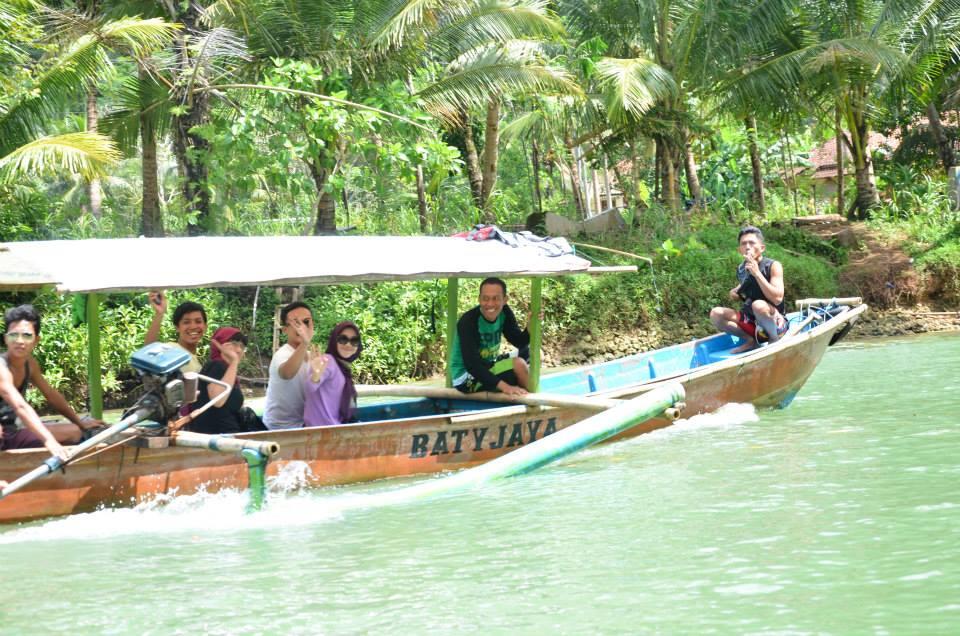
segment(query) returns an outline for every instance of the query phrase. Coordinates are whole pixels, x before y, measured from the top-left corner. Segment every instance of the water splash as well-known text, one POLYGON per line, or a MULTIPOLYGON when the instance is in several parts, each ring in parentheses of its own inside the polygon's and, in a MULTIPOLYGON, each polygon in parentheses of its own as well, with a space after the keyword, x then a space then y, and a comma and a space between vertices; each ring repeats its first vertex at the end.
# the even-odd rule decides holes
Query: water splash
MULTIPOLYGON (((131 508, 109 508, 31 524, 0 534, 0 545, 31 541, 92 540, 132 535, 164 535, 218 532, 224 533, 305 526, 339 520, 348 512, 406 503, 440 492, 436 480, 456 478, 456 474, 424 477, 399 486, 393 480, 389 487, 362 485, 346 490, 334 488, 310 490, 313 474, 305 462, 285 463, 277 475, 269 479, 267 499, 263 510, 253 514, 245 514, 249 494, 244 490, 228 489, 213 493, 202 491, 188 495, 166 494, 158 495, 131 508)), ((598 447, 576 455, 587 458, 611 452, 622 444, 645 443, 667 436, 684 435, 707 429, 727 428, 758 420, 754 406, 747 404, 727 404, 715 412, 679 420, 670 427, 618 444, 598 447)))
POLYGON ((278 475, 269 479, 267 501, 263 511, 253 514, 245 514, 249 494, 245 490, 227 489, 213 493, 203 490, 187 495, 179 495, 175 492, 157 495, 130 508, 105 508, 90 512, 24 525, 0 534, 0 545, 30 541, 93 540, 132 535, 162 535, 204 532, 225 532, 315 524, 342 518, 344 510, 364 507, 362 495, 309 491, 307 487, 312 476, 308 466, 302 462, 290 462, 282 467, 278 475))

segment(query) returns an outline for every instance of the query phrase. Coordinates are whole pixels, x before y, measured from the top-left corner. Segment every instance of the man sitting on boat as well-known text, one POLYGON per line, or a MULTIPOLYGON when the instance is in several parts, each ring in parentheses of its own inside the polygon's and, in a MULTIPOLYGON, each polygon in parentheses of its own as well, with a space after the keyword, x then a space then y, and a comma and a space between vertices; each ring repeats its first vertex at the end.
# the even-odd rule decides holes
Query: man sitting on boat
POLYGON ((63 453, 60 443, 75 444, 81 440, 86 430, 94 430, 104 425, 102 421, 80 417, 69 404, 62 394, 49 384, 33 354, 39 340, 40 326, 40 316, 32 305, 23 305, 9 309, 4 315, 7 351, 0 357, 2 373, 0 379, 0 422, 3 432, 0 450, 46 446, 53 454, 63 453), (34 410, 25 402, 24 397, 31 382, 37 387, 49 405, 62 416, 68 419, 70 423, 53 423, 48 426, 41 423, 34 410), (31 430, 20 429, 17 424, 18 419, 31 430))
MULTIPOLYGON (((181 370, 187 372, 200 372, 202 365, 197 356, 197 348, 207 329, 207 315, 203 306, 196 302, 188 301, 176 306, 172 318, 173 323, 177 332, 177 340, 174 344, 190 354, 190 360, 181 370)), ((154 310, 154 316, 144 340, 144 344, 151 344, 159 339, 162 322, 168 308, 166 296, 162 291, 154 291, 149 294, 150 303, 154 310)))
POLYGON ((729 291, 730 299, 744 301, 739 311, 724 307, 716 307, 711 310, 710 317, 712 323, 718 330, 738 337, 745 342, 732 351, 738 353, 752 349, 761 341, 776 342, 787 331, 788 325, 785 316, 783 269, 781 263, 763 256, 765 245, 761 230, 753 226, 746 226, 738 233, 739 251, 744 259, 737 268, 738 285, 729 291))
POLYGON ((529 368, 522 356, 500 359, 500 338, 505 337, 509 343, 521 350, 529 347, 530 337, 528 330, 521 330, 511 308, 506 304, 507 296, 506 282, 498 278, 487 278, 480 285, 479 304, 460 317, 452 346, 451 367, 454 387, 465 393, 483 390, 519 395, 526 394, 529 377, 529 368))
POLYGON ((269 376, 263 418, 264 425, 269 429, 278 429, 301 428, 304 423, 305 391, 304 386, 309 374, 309 362, 315 326, 310 308, 305 302, 295 301, 282 308, 279 317, 282 328, 288 342, 278 349, 272 358, 269 369, 269 376))

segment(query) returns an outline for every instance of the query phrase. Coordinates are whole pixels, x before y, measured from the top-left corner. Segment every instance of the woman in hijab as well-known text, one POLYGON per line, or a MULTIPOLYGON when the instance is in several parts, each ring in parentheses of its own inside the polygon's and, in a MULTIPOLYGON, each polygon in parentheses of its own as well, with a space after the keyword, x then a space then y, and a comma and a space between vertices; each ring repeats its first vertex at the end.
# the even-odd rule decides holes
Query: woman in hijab
POLYGON ((324 426, 345 423, 353 420, 356 403, 356 391, 352 376, 351 365, 359 356, 363 348, 358 326, 354 323, 347 320, 336 325, 329 336, 326 353, 311 356, 310 371, 305 380, 305 398, 304 427, 324 426))
MULTIPOLYGON (((208 434, 231 434, 251 430, 247 420, 247 409, 243 408, 244 397, 237 381, 238 367, 245 354, 248 339, 240 330, 233 327, 219 327, 211 338, 210 359, 202 368, 201 374, 221 380, 231 385, 229 396, 198 416, 187 428, 191 431, 208 434)), ((201 379, 198 388, 198 399, 191 410, 195 412, 226 390, 220 386, 201 379)))

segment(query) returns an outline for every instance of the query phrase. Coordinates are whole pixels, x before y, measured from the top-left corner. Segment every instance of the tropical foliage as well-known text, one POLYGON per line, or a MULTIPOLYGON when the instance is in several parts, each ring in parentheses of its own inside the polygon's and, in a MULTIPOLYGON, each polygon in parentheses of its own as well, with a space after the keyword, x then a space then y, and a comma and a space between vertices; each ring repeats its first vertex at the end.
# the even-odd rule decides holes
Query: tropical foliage
MULTIPOLYGON (((591 307, 594 321, 636 327, 665 314, 693 322, 711 295, 696 288, 724 272, 725 260, 698 258, 713 251, 709 233, 747 222, 764 223, 831 209, 910 236, 935 256, 918 251, 918 265, 948 274, 958 238, 943 176, 956 160, 960 95, 960 0, 736 0, 198 0, 160 3, 137 0, 0 0, 0 240, 192 234, 418 233, 447 234, 482 221, 510 225, 536 224, 549 212, 579 220, 618 204, 630 230, 609 240, 628 250, 660 254, 668 284, 580 283, 553 291, 573 294, 558 323, 570 328, 591 307), (892 154, 877 155, 877 133, 902 145, 892 154), (840 164, 840 187, 829 190, 839 172, 811 177, 829 161, 840 164)), ((428 353, 438 340, 417 324, 363 371, 380 378, 391 355, 413 376, 430 366, 428 353)), ((440 295, 427 285, 408 300, 398 291, 374 291, 374 304, 409 303, 422 316, 440 295)), ((844 258, 839 248, 806 245, 785 234, 783 258, 813 249, 836 265, 844 258)), ((310 290, 318 306, 365 314, 366 308, 337 301, 346 290, 310 290)), ((804 288, 830 289, 828 277, 810 270, 804 288)), ((225 295, 222 305, 241 311, 249 297, 225 295)))

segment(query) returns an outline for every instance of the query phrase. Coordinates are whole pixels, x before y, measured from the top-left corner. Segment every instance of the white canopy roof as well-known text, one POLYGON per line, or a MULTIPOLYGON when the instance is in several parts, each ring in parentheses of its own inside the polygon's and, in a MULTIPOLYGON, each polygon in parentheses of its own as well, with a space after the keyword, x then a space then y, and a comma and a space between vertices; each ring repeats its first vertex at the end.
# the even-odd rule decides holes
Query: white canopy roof
POLYGON ((588 272, 589 261, 572 255, 550 256, 534 247, 512 247, 494 240, 480 242, 450 237, 381 237, 377 236, 283 237, 217 237, 101 239, 0 243, 0 289, 9 290, 53 286, 60 292, 113 292, 157 289, 270 285, 332 284, 455 277, 514 276, 548 276, 588 272))

